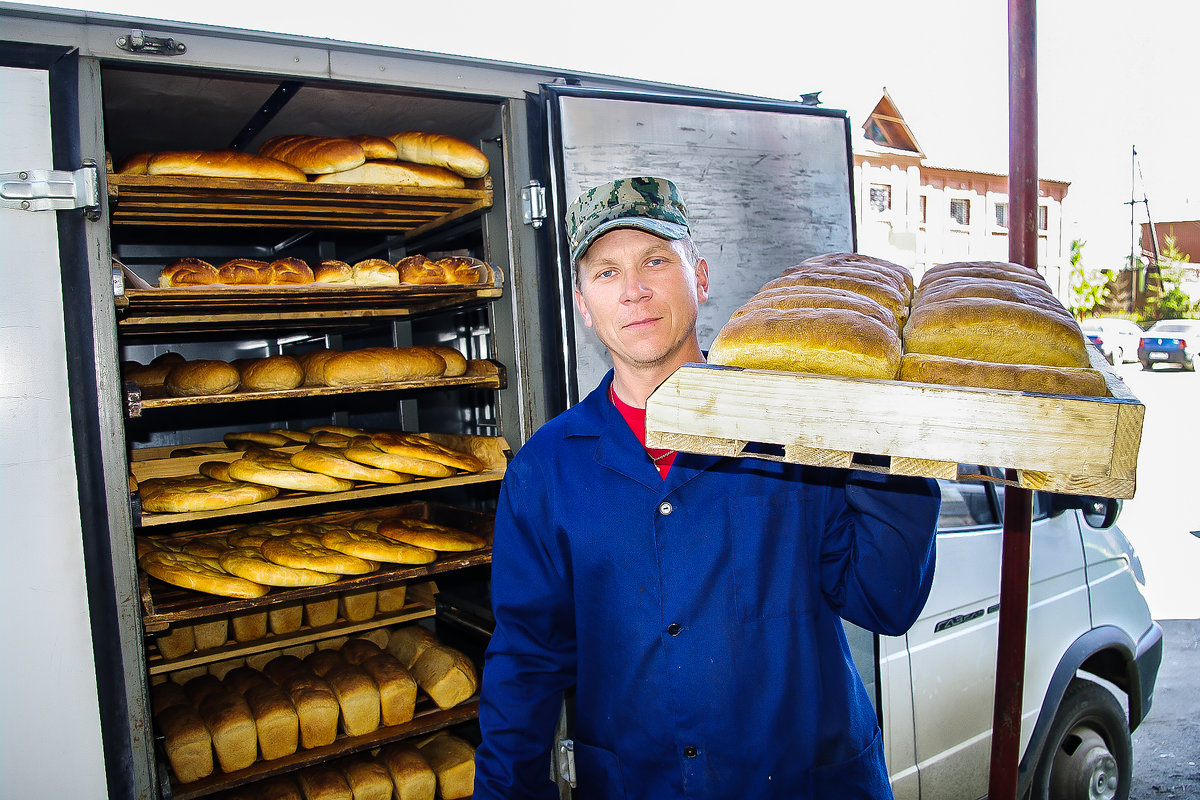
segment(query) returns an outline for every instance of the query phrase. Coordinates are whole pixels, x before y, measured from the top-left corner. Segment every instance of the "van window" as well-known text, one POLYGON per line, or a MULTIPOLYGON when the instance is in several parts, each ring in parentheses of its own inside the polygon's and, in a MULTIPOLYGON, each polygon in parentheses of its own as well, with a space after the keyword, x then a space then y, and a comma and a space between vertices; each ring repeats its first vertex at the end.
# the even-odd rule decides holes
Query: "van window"
POLYGON ((990 492, 986 484, 981 482, 963 481, 949 481, 941 480, 940 484, 942 496, 942 501, 938 524, 939 531, 998 525, 999 517, 990 492))

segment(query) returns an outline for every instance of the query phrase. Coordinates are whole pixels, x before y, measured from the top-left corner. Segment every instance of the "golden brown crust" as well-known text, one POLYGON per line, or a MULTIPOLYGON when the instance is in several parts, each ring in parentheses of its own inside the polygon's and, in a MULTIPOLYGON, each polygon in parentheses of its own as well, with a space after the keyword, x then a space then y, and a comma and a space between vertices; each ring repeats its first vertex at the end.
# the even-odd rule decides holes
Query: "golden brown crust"
POLYGON ((465 740, 447 732, 441 732, 419 745, 419 750, 426 759, 437 776, 439 794, 442 800, 459 800, 470 797, 473 792, 475 776, 475 749, 465 740))
POLYGON ((261 502, 275 497, 279 491, 271 487, 239 482, 231 483, 200 476, 188 477, 152 479, 141 482, 139 489, 143 510, 156 513, 181 513, 224 509, 261 502))
POLYGON ((205 359, 199 359, 174 366, 169 371, 164 382, 169 394, 173 396, 195 396, 228 394, 236 390, 240 382, 240 376, 237 369, 224 361, 205 359))
POLYGON ((401 259, 396 264, 402 284, 425 285, 425 284, 438 285, 445 283, 445 271, 433 261, 423 255, 415 254, 401 259))
POLYGON ((348 284, 353 283, 353 269, 348 263, 334 259, 327 259, 320 262, 314 272, 314 281, 320 283, 348 284))
POLYGON ((895 315, 876 301, 859 293, 827 287, 811 286, 777 288, 757 293, 732 314, 731 319, 735 319, 748 313, 761 309, 775 309, 780 311, 797 308, 836 308, 854 310, 876 319, 893 330, 900 331, 895 315))
POLYGON ((467 359, 455 348, 443 345, 425 345, 424 348, 430 350, 442 358, 446 366, 442 373, 443 377, 459 377, 467 372, 467 359))
POLYGON ((348 459, 341 450, 310 445, 291 455, 291 463, 301 469, 344 479, 386 484, 399 484, 411 481, 413 476, 368 466, 348 459))
POLYGON ((345 662, 342 666, 335 667, 323 676, 332 688, 341 708, 343 729, 346 734, 352 736, 362 735, 378 730, 380 723, 381 706, 378 687, 363 669, 345 662))
POLYGON ((1004 364, 914 353, 908 353, 902 357, 899 379, 913 382, 1075 396, 1109 396, 1104 375, 1096 369, 1088 368, 1053 367, 1022 364, 1004 364))
POLYGON ((710 349, 708 359, 710 363, 757 369, 767 369, 892 380, 898 372, 901 354, 900 338, 896 332, 877 320, 855 310, 798 308, 789 310, 759 309, 729 322, 719 332, 710 349))
POLYGON ((223 263, 218 269, 218 283, 233 285, 262 285, 267 283, 267 274, 268 262, 260 260, 247 258, 236 258, 223 263))
POLYGON ((173 151, 156 153, 150 157, 147 166, 147 175, 169 175, 264 179, 291 182, 308 182, 304 172, 291 165, 274 159, 231 150, 213 151, 173 151))
POLYGON ((340 575, 368 574, 378 569, 378 565, 369 560, 336 551, 322 545, 319 539, 309 534, 290 534, 286 536, 273 538, 262 545, 262 552, 264 556, 275 563, 299 569, 306 569, 340 575))
POLYGON ((223 440, 229 449, 238 449, 243 450, 249 447, 255 446, 267 448, 283 447, 293 443, 290 439, 282 434, 266 431, 241 431, 239 432, 229 432, 223 435, 223 440))
POLYGON ((230 549, 220 555, 219 560, 222 568, 232 574, 266 586, 287 587, 322 586, 335 582, 338 578, 337 574, 281 565, 266 558, 261 549, 261 543, 259 548, 241 547, 230 549))
POLYGON ((396 145, 398 160, 443 167, 468 178, 480 178, 488 173, 489 165, 487 157, 476 147, 457 138, 442 134, 414 131, 405 131, 392 134, 387 137, 396 145))
POLYGON ((391 744, 382 748, 379 753, 379 759, 387 769, 393 781, 397 798, 428 798, 434 796, 436 789, 436 776, 432 769, 416 747, 410 744, 391 744))
POLYGON ((1021 268, 1016 265, 995 266, 987 262, 977 262, 963 263, 940 264, 923 275, 918 291, 924 291, 945 281, 964 278, 973 279, 985 279, 1016 282, 1050 292, 1050 287, 1043 277, 1035 271, 1027 268, 1021 268))
POLYGON ((320 540, 323 546, 347 554, 374 561, 405 564, 425 564, 436 560, 437 555, 434 550, 404 542, 394 538, 364 530, 336 529, 323 534, 320 540))
POLYGON ((1033 306, 990 298, 955 298, 918 304, 904 329, 905 351, 1001 363, 1069 367, 1090 367, 1086 341, 1077 323, 1061 315, 1033 306))
POLYGON ((915 284, 911 271, 907 268, 896 263, 875 257, 853 253, 827 253, 805 259, 799 266, 830 265, 834 266, 843 265, 888 272, 899 278, 910 293, 913 289, 915 284))
POLYGON ((346 138, 358 144, 363 148, 367 160, 397 160, 397 151, 393 142, 385 137, 365 134, 358 134, 346 138))
POLYGON ((324 365, 330 359, 339 354, 339 350, 321 349, 301 354, 297 357, 304 370, 304 386, 324 386, 324 365))
POLYGON ((449 448, 419 434, 388 432, 371 434, 371 442, 376 448, 387 453, 404 456, 445 465, 469 473, 482 472, 484 464, 474 455, 449 448))
POLYGON ((253 458, 248 454, 237 461, 230 463, 230 476, 234 479, 284 489, 327 493, 351 490, 355 484, 351 481, 327 475, 305 471, 292 465, 289 460, 253 458))
POLYGON ((859 293, 876 301, 892 312, 898 322, 902 323, 907 318, 911 299, 895 287, 871 278, 835 274, 831 272, 807 271, 783 275, 768 282, 761 287, 760 292, 780 287, 815 286, 826 286, 859 293))
POLYGON ((139 558, 139 564, 147 574, 172 585, 221 596, 250 599, 263 596, 269 591, 268 587, 228 573, 202 558, 186 554, 159 550, 148 553, 139 558))
POLYGON ((256 760, 258 751, 257 732, 252 713, 244 698, 223 685, 220 691, 213 692, 198 703, 198 709, 212 735, 213 746, 222 770, 227 773, 249 767, 256 760))
POLYGON ((943 280, 934 282, 928 286, 922 285, 914 299, 914 308, 925 303, 954 298, 972 298, 977 297, 997 299, 1032 305, 1067 316, 1071 315, 1049 290, 1018 281, 950 276, 943 280))
POLYGON ((411 670, 412 666, 424 651, 429 648, 441 644, 435 634, 426 628, 419 625, 408 625, 393 630, 389 636, 386 650, 397 659, 405 668, 411 670))
POLYGON ((399 286, 399 273, 394 265, 384 259, 372 258, 356 262, 352 268, 352 280, 355 285, 364 286, 399 286))
POLYGON ((396 518, 380 521, 377 530, 377 535, 418 547, 436 551, 455 552, 463 552, 479 549, 486 546, 486 539, 471 533, 435 523, 416 519, 396 518))
POLYGON ((256 728, 258 744, 263 759, 269 761, 288 756, 296 752, 299 744, 299 718, 291 700, 283 689, 254 671, 262 680, 247 687, 243 695, 252 713, 256 728))
POLYGON ((782 276, 803 274, 852 277, 871 282, 880 282, 897 290, 902 298, 910 296, 912 290, 899 274, 880 269, 868 263, 843 260, 795 265, 783 271, 782 276))
POLYGON ((306 285, 314 282, 315 276, 311 268, 305 261, 292 257, 285 257, 274 261, 269 264, 267 270, 267 283, 271 285, 306 285))
POLYGON ((263 358, 249 360, 241 366, 239 370, 241 387, 246 390, 259 391, 277 391, 294 389, 303 382, 304 370, 297 358, 286 355, 277 355, 263 358))
POLYGON ((424 650, 413 664, 410 671, 417 683, 434 701, 443 710, 468 700, 478 688, 478 678, 473 664, 462 652, 444 645, 435 645, 424 650))
POLYGON ((169 263, 161 270, 158 284, 160 288, 212 285, 219 282, 219 274, 217 269, 210 263, 201 259, 192 257, 185 257, 169 263))
POLYGON ((438 356, 423 348, 371 347, 337 353, 323 362, 322 378, 326 386, 359 386, 394 382, 440 376, 445 367, 445 362, 438 356))
POLYGON ((341 172, 319 176, 313 180, 317 183, 344 185, 348 184, 457 189, 465 188, 465 182, 461 176, 441 167, 398 161, 369 161, 361 166, 341 172))
POLYGON ((342 772, 355 800, 391 800, 394 793, 394 785, 386 768, 381 764, 363 756, 339 762, 337 766, 342 772))
POLYGON ((343 138, 303 135, 283 135, 268 139, 258 148, 258 154, 290 164, 308 175, 321 175, 349 170, 362 165, 366 160, 366 155, 361 145, 349 139, 343 138))
POLYGON ((122 160, 116 170, 118 174, 129 175, 146 175, 149 161, 154 154, 151 152, 141 152, 128 156, 122 160))
POLYGON ((182 784, 190 783, 208 776, 215 770, 211 736, 200 715, 191 705, 175 704, 155 715, 155 722, 164 737, 164 747, 173 772, 177 781, 182 784))

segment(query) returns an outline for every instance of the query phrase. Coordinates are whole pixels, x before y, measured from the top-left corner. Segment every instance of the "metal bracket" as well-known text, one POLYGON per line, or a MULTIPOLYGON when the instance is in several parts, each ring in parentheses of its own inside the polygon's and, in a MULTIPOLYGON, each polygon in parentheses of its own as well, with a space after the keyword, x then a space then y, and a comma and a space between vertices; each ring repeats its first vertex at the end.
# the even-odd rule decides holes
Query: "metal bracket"
POLYGON ((127 412, 127 417, 133 419, 142 417, 142 394, 140 386, 135 381, 124 381, 122 387, 124 393, 127 412))
POLYGON ((555 754, 557 759, 555 764, 559 777, 563 780, 572 788, 577 788, 574 757, 574 742, 570 739, 563 739, 558 741, 555 754))
POLYGON ((540 228, 547 217, 545 188, 536 180, 532 180, 520 190, 523 212, 523 222, 536 228, 540 228))
POLYGON ((18 172, 0 174, 0 207, 31 211, 86 209, 88 218, 93 220, 100 219, 99 181, 96 163, 89 160, 80 169, 73 171, 45 170, 26 170, 18 172))
POLYGON ((117 46, 123 50, 133 53, 171 56, 184 54, 187 50, 186 45, 171 38, 147 37, 141 29, 132 29, 130 34, 121 36, 116 39, 117 46))

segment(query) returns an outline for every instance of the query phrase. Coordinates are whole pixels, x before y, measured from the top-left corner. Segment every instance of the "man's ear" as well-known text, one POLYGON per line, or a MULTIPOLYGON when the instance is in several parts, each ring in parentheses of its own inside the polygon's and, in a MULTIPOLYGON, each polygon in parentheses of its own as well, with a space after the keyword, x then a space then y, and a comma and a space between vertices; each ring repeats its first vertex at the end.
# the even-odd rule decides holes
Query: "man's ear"
POLYGON ((701 303, 706 302, 709 296, 709 268, 705 259, 701 258, 697 262, 695 267, 697 283, 697 300, 701 303))
POLYGON ((590 328, 594 325, 580 289, 577 288, 573 291, 575 303, 582 316, 585 326, 590 328))

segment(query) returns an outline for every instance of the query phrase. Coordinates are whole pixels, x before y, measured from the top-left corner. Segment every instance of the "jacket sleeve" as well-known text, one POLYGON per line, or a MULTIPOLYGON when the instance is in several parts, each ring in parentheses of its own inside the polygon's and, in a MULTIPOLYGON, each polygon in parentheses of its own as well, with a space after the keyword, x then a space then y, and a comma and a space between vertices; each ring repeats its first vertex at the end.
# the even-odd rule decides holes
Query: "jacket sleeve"
POLYGON ((551 750, 564 690, 573 684, 576 671, 575 624, 569 584, 553 517, 553 504, 531 459, 518 457, 510 466, 501 491, 494 528, 492 571, 492 602, 496 626, 485 656, 479 714, 482 741, 476 756, 475 800, 556 800, 560 794, 550 778, 551 750))
POLYGON ((821 583, 823 592, 839 615, 856 625, 884 635, 902 635, 916 621, 928 597, 934 573, 937 520, 940 508, 940 490, 935 480, 855 471, 847 473, 844 484, 830 489, 826 511, 826 528, 821 551, 821 583))

